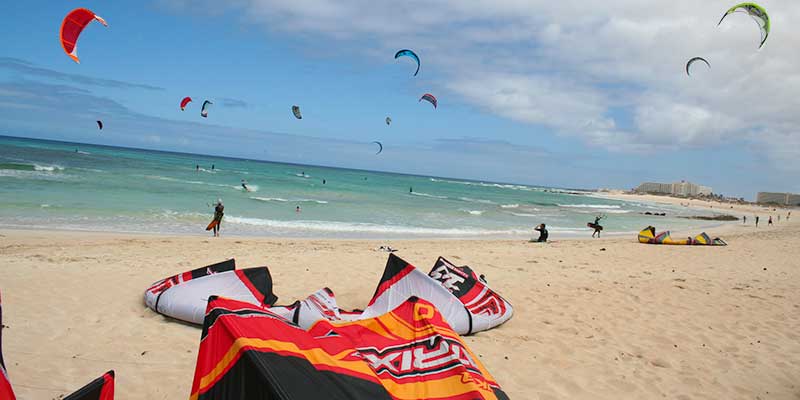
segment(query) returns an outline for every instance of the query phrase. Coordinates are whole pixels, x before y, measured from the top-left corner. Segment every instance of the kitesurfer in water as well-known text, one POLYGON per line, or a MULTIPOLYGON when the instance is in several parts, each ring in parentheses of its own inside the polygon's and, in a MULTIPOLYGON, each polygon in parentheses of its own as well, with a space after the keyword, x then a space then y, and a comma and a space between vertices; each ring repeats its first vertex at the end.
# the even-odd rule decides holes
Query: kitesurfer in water
POLYGON ((247 187, 247 183, 243 178, 241 181, 241 186, 242 186, 244 190, 249 192, 251 190, 247 187))
POLYGON ((413 187, 410 187, 409 189, 409 193, 413 193, 413 187))
POLYGON ((220 236, 219 232, 221 227, 221 221, 224 215, 224 207, 221 199, 218 200, 215 206, 214 219, 217 223, 214 226, 213 231, 215 238, 220 236))
POLYGON ((215 165, 213 164, 212 163, 211 170, 215 170, 215 165))
POLYGON ((594 238, 596 233, 598 238, 600 237, 600 233, 602 229, 602 226, 598 224, 604 217, 605 219, 605 215, 598 215, 600 216, 596 216, 593 226, 594 231, 592 235, 593 239, 594 238))
POLYGON ((546 224, 543 223, 534 228, 534 229, 540 233, 538 238, 535 242, 547 242, 548 236, 549 236, 548 232, 546 228, 546 224))

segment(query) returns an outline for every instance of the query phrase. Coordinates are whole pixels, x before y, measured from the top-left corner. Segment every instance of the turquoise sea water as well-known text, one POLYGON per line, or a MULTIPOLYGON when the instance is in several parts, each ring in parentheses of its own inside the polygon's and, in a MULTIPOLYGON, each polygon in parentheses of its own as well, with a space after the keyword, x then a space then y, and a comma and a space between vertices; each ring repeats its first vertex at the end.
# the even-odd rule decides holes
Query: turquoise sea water
POLYGON ((5 137, 0 136, 0 223, 4 227, 191 234, 206 235, 205 227, 213 215, 213 203, 220 197, 225 205, 223 235, 359 238, 455 237, 460 238, 530 238, 535 225, 546 222, 552 238, 592 234, 586 226, 598 213, 607 214, 604 233, 632 234, 649 224, 671 229, 699 228, 709 223, 676 218, 681 215, 696 215, 700 213, 679 207, 602 199, 594 194, 532 186, 470 181, 288 164, 5 137), (667 218, 641 215, 647 211, 668 213, 667 218), (245 179, 251 191, 243 191, 240 182, 245 179))

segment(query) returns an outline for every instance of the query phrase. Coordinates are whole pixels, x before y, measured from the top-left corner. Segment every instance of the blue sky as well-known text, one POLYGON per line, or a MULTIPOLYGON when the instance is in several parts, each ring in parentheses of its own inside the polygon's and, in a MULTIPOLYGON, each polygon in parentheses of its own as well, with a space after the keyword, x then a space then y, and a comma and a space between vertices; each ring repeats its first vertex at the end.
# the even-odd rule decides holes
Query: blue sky
POLYGON ((751 198, 760 190, 799 191, 800 156, 795 95, 800 88, 800 59, 790 47, 798 38, 787 17, 800 14, 797 5, 763 3, 773 15, 773 31, 765 48, 757 52, 758 32, 746 16, 735 16, 718 29, 715 25, 728 3, 715 1, 699 6, 687 0, 654 15, 647 2, 611 1, 605 9, 584 14, 582 2, 473 1, 409 2, 243 0, 235 2, 161 0, 137 2, 16 2, 0 29, 0 134, 379 170, 568 187, 632 187, 642 181, 686 179, 713 186, 717 192, 751 198), (65 55, 57 38, 62 17, 77 5, 91 9, 110 23, 108 29, 94 22, 82 34, 78 47, 80 66, 65 55), (682 73, 685 60, 698 53, 708 57, 714 67, 689 78, 682 73), (411 60, 394 61, 395 50, 413 48, 423 61, 417 78, 411 60), (438 110, 416 100, 428 91, 439 98, 438 110), (207 120, 198 116, 203 99, 215 102, 207 120), (296 121, 289 110, 292 104, 300 105, 305 119, 296 121), (184 113, 177 106, 184 95, 195 99, 184 113), (385 153, 374 157, 373 139, 384 142, 385 153), (102 119, 107 127, 100 133, 93 127, 94 119, 102 119), (388 114, 394 123, 388 128, 383 121, 388 114))

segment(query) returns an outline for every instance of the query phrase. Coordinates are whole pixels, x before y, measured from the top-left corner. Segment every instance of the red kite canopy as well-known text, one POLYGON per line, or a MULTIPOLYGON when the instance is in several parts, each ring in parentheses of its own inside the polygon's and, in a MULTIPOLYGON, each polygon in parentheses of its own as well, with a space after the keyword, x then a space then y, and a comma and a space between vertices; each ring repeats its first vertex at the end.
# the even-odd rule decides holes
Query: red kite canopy
POLYGON ((191 97, 187 97, 183 98, 180 104, 181 111, 184 111, 187 104, 192 101, 191 97))
POLYGON ((437 99, 432 95, 433 94, 427 93, 421 97, 419 101, 425 100, 431 103, 434 107, 435 108, 437 108, 437 99))
POLYGON ((62 23, 60 38, 62 46, 67 55, 73 59, 76 63, 80 63, 77 54, 77 41, 81 33, 84 29, 92 20, 96 20, 105 26, 108 26, 105 20, 95 14, 90 10, 83 8, 79 8, 70 12, 64 19, 62 23))

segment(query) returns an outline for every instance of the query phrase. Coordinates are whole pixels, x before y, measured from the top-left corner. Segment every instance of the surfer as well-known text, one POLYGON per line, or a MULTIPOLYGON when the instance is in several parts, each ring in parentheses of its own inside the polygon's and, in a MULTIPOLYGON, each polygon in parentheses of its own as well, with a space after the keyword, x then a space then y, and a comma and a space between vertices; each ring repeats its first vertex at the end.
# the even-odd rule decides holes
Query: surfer
POLYGON ((413 187, 410 187, 409 189, 409 193, 413 193, 413 187))
POLYGON ((224 215, 224 206, 221 199, 218 199, 215 207, 214 218, 212 222, 214 224, 213 228, 214 236, 219 238, 219 233, 221 226, 221 221, 224 215))
POLYGON ((602 231, 603 227, 599 224, 600 220, 604 219, 606 215, 597 215, 594 222, 590 225, 594 230, 592 237, 594 238, 596 234, 599 239, 600 236, 600 232, 602 231))
POLYGON ((200 168, 198 163, 196 166, 196 171, 199 172, 200 168))
POLYGON ((540 233, 538 238, 535 242, 547 242, 548 236, 549 236, 548 232, 546 228, 546 224, 543 223, 534 228, 534 230, 539 232, 540 233))
POLYGON ((212 164, 211 169, 212 171, 215 170, 215 166, 216 165, 212 164))
POLYGON ((241 185, 244 190, 249 192, 251 190, 247 187, 247 183, 243 178, 241 181, 241 185))

